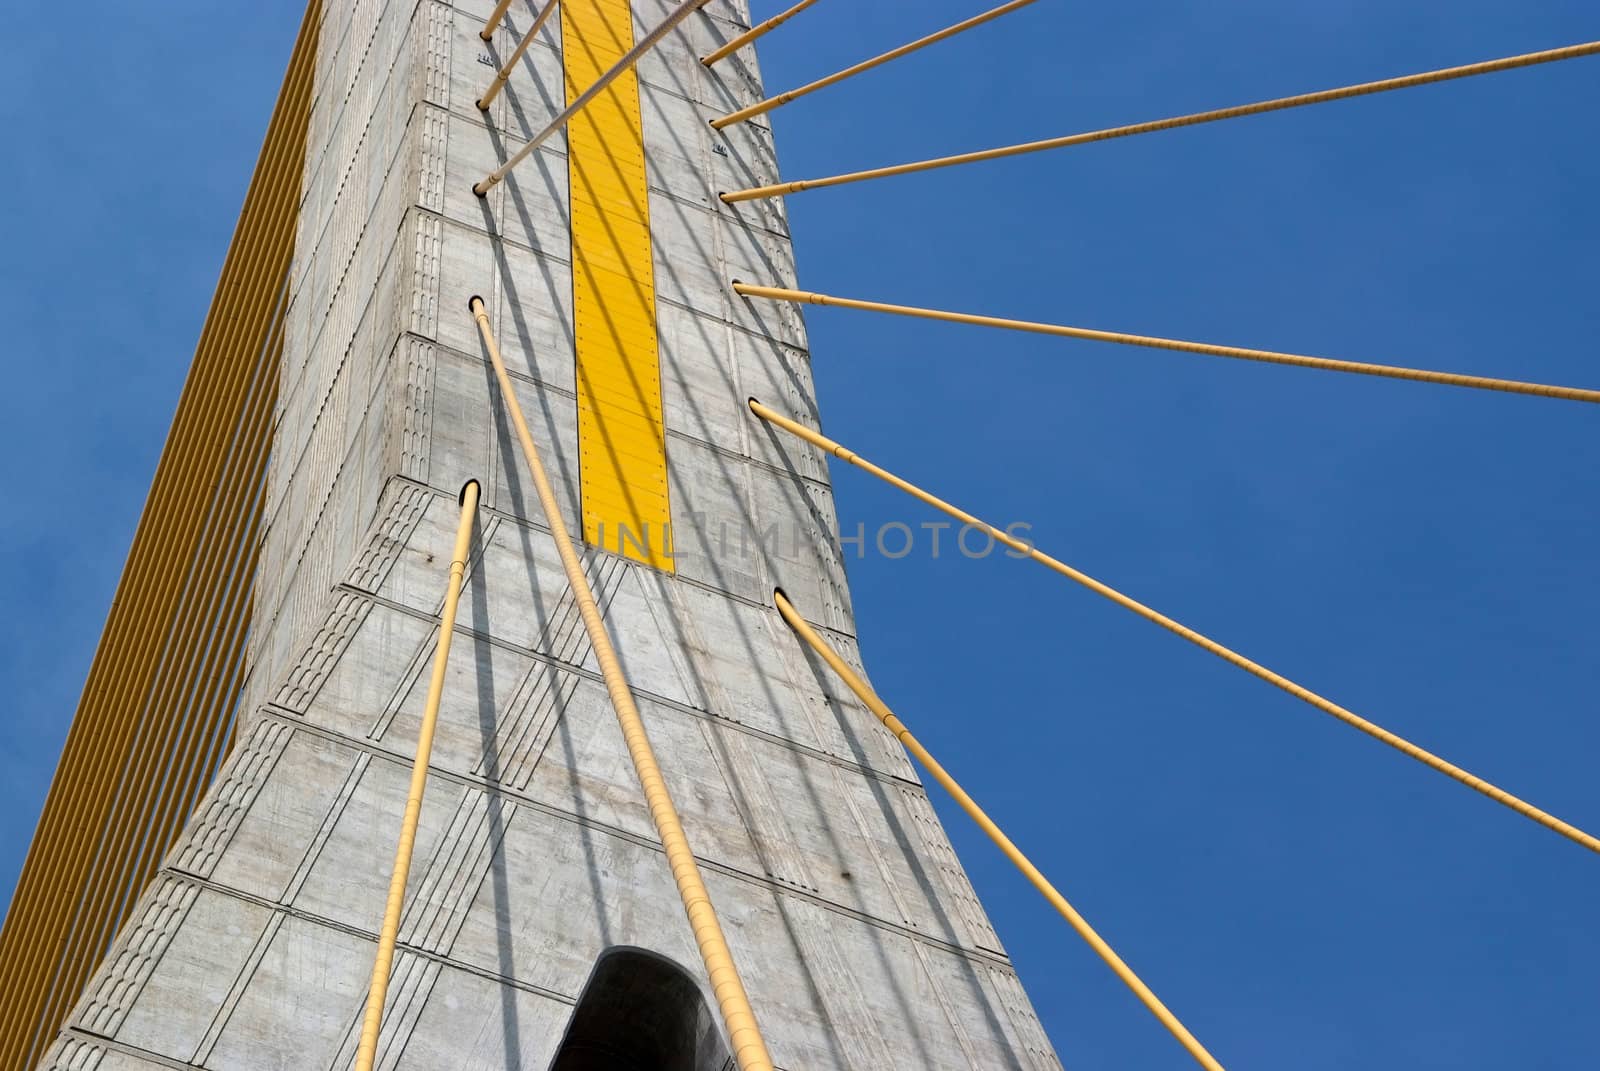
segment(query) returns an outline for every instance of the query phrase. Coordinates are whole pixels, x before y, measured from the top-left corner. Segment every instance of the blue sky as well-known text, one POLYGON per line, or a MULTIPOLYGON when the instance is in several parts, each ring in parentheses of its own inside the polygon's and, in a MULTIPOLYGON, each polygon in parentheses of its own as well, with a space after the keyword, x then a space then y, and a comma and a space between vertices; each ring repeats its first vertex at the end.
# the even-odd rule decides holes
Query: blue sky
MULTIPOLYGON (((1031 564, 917 553, 850 563, 867 665, 885 698, 1227 1066, 1236 1069, 1592 1067, 1600 966, 1600 860, 1031 564)), ((826 429, 849 446, 995 521, 1027 520, 1042 547, 1582 827, 1600 827, 1596 543, 1600 413, 1588 407, 816 309, 808 316, 826 429)), ((1589 60, 791 198, 802 285, 825 292, 1219 342, 1599 387, 1600 149, 1592 133, 1600 60, 1589 60)), ((0 473, 13 491, 0 515, 0 666, 12 705, 0 731, 0 891, 13 884, 101 626, 239 206, 299 17, 295 4, 90 3, 71 18, 16 22, 0 72, 13 195, 0 204, 0 292, 13 380, 0 399, 0 473)), ((785 174, 803 177, 1111 125, 1600 38, 1600 9, 1579 0, 1073 3, 1043 0, 1000 22, 782 110, 774 117, 785 174)), ((1064 1060, 1076 1069, 1186 1067, 1184 1055, 1026 884, 936 793, 944 818, 1064 1060)), ((770 37, 761 51, 770 89, 788 88, 976 12, 975 0, 827 0, 770 37)), ((835 470, 844 526, 937 520, 858 472, 835 470)))

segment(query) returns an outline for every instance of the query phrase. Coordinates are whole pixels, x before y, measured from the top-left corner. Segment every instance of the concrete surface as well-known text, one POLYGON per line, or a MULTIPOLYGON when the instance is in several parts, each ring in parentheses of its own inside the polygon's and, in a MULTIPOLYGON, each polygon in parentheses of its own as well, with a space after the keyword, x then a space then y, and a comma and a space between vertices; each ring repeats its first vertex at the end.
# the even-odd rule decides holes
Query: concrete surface
MULTIPOLYGON (((653 984, 625 970, 598 992, 667 1020, 655 1058, 709 1068, 724 1056, 717 1018, 688 996, 704 974, 514 439, 499 407, 466 299, 482 294, 572 528, 577 529, 571 279, 563 140, 554 137, 483 201, 468 190, 560 105, 559 20, 552 20, 486 118, 473 102, 532 15, 521 1, 489 46, 476 37, 491 0, 361 0, 326 4, 286 342, 249 687, 234 751, 41 1066, 102 1071, 143 1068, 342 1069, 351 1066, 438 620, 459 486, 478 477, 485 494, 450 667, 380 1049, 380 1068, 548 1068, 568 1030, 594 1034, 573 1011, 607 949, 639 948, 676 966, 653 984)), ((792 636, 769 602, 777 585, 854 660, 854 629, 826 465, 812 448, 769 431, 743 407, 751 394, 812 424, 817 421, 804 325, 796 309, 732 296, 730 277, 792 285, 795 271, 781 202, 722 206, 714 192, 776 179, 772 133, 758 121, 715 133, 705 120, 763 95, 749 50, 706 72, 696 58, 747 25, 743 0, 716 0, 640 64, 676 563, 672 576, 588 547, 585 559, 776 1061, 786 1070, 1060 1067, 904 752, 792 636)), ((636 0, 636 33, 655 25, 670 3, 636 0)))

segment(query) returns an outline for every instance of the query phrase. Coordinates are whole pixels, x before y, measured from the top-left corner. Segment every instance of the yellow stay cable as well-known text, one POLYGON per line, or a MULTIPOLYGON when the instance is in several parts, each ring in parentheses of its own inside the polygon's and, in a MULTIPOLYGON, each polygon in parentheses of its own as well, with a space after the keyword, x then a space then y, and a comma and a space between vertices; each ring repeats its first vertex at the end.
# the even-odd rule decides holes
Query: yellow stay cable
POLYGON ((494 78, 490 86, 476 102, 476 107, 481 111, 487 112, 494 100, 509 79, 514 69, 534 40, 545 23, 557 8, 560 0, 548 0, 544 7, 538 12, 534 20, 494 78))
POLYGON ((212 359, 258 321, 230 305, 233 295, 271 295, 274 284, 260 242, 272 247, 285 232, 292 242, 292 210, 287 232, 279 225, 278 194, 284 187, 291 139, 284 130, 301 129, 309 99, 308 41, 314 41, 319 7, 313 2, 306 15, 218 287, 173 424, 84 691, 0 937, 0 954, 11 974, 0 1002, 0 1060, 28 1067, 53 1037, 60 1020, 48 1020, 44 1012, 63 967, 63 944, 74 932, 69 921, 85 897, 106 815, 116 801, 108 783, 145 726, 122 715, 131 699, 126 695, 154 663, 143 651, 162 637, 175 590, 171 574, 178 568, 172 548, 193 521, 185 508, 200 500, 193 493, 205 484, 206 442, 226 430, 222 402, 250 364, 212 359))
MULTIPOLYGON (((171 809, 177 799, 174 785, 188 770, 178 742, 216 726, 197 715, 187 718, 179 698, 183 689, 219 677, 214 671, 196 669, 196 637, 216 639, 209 654, 214 660, 228 644, 224 622, 245 623, 250 584, 224 583, 220 578, 244 553, 246 574, 254 568, 255 549, 244 549, 249 533, 240 523, 233 505, 244 466, 234 462, 227 467, 226 484, 215 496, 235 516, 226 536, 213 529, 219 519, 213 515, 194 525, 203 534, 198 538, 190 585, 183 589, 183 612, 175 615, 166 636, 162 666, 141 699, 137 721, 146 728, 124 757, 125 764, 90 872, 84 877, 74 913, 59 938, 49 993, 35 1023, 52 1027, 35 1033, 34 1051, 48 1044, 98 962, 91 950, 108 947, 172 839, 154 816, 171 809), (163 768, 171 771, 164 792, 155 792, 163 768)), ((263 388, 262 376, 274 370, 270 342, 262 351, 250 396, 258 447, 264 444, 277 391, 263 388)), ((250 450, 254 474, 264 471, 267 454, 260 448, 250 450)))
POLYGON ((898 740, 946 790, 1028 880, 1053 905, 1079 935, 1200 1065, 1211 1071, 1224 1071, 1221 1065, 1016 846, 913 735, 863 679, 854 672, 796 611, 782 591, 774 592, 775 605, 793 630, 817 653, 898 740))
POLYGON ((833 440, 782 415, 752 398, 749 407, 762 419, 867 472, 965 524, 990 534, 995 540, 1242 669, 1521 814, 1595 852, 1600 852, 1600 840, 1367 720, 1033 547, 1028 543, 973 516, 863 458, 833 440))
MULTIPOLYGON (((73 936, 62 958, 65 970, 81 969, 85 977, 95 964, 87 950, 108 946, 177 832, 176 825, 190 816, 176 787, 182 776, 197 776, 186 763, 194 737, 215 730, 219 711, 200 705, 200 714, 191 714, 181 736, 175 734, 185 722, 184 692, 192 689, 191 702, 201 704, 201 684, 207 696, 219 689, 243 631, 247 631, 253 572, 260 551, 257 517, 277 395, 276 382, 284 321, 280 304, 243 397, 247 398, 230 455, 211 495, 210 513, 193 525, 198 532, 188 585, 180 590, 184 613, 173 617, 160 669, 142 699, 139 716, 161 730, 127 757, 119 798, 106 827, 115 831, 102 846, 94 880, 95 893, 86 893, 78 911, 90 925, 73 936), (164 769, 169 779, 164 793, 153 793, 164 769)), ((67 1006, 76 999, 84 978, 67 976, 59 997, 67 1006)))
POLYGON ((461 491, 459 515, 432 670, 421 721, 411 775, 361 1031, 355 1066, 356 1071, 373 1071, 384 1007, 427 779, 432 748, 462 587, 464 580, 480 490, 477 480, 469 480, 461 491))
POLYGON ((1581 44, 1405 76, 1180 116, 1020 144, 814 179, 789 181, 719 195, 727 203, 778 196, 803 191, 1002 158, 1304 106, 1600 53, 1600 41, 1581 44))
POLYGON ((732 288, 742 296, 880 312, 926 319, 1213 356, 1461 387, 1554 398, 1595 404, 1600 402, 1600 390, 1577 388, 1367 363, 1263 350, 1250 349, 941 310, 846 298, 795 289, 758 286, 735 281, 732 288))
POLYGON ((657 45, 688 17, 708 4, 711 0, 683 0, 659 24, 641 39, 610 68, 602 74, 543 129, 532 137, 505 162, 471 188, 477 196, 483 197, 506 177, 516 165, 540 147, 542 143, 568 123, 571 119, 616 79, 633 68, 640 59, 657 45))
POLYGON ((501 398, 519 438, 549 528, 602 675, 709 978, 725 1022, 739 1071, 772 1071, 773 1066, 750 1003, 626 679, 586 577, 495 342, 482 298, 475 296, 468 302, 495 372, 501 398))
POLYGON ((735 37, 705 56, 700 61, 703 65, 709 67, 741 48, 766 34, 817 2, 817 0, 801 0, 790 8, 770 18, 735 37))
POLYGON ((720 129, 769 112, 794 100, 895 60, 998 18, 1010 12, 1029 5, 1036 0, 1011 0, 988 11, 792 90, 781 93, 711 121, 711 126, 720 129))
POLYGON ((498 0, 479 35, 482 40, 490 41, 499 23, 511 5, 512 0, 498 0))

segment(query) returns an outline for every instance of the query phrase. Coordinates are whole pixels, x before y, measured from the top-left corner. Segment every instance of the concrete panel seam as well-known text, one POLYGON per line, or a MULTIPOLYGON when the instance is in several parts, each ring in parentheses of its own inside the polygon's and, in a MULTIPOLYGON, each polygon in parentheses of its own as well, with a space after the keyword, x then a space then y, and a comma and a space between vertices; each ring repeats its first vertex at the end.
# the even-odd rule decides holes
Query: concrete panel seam
MULTIPOLYGON (((753 726, 635 686, 635 694, 659 705, 693 717, 709 720, 800 754, 891 785, 921 788, 920 783, 885 771, 853 763, 840 757, 770 733, 753 726)), ((592 683, 604 683, 599 675, 580 664, 566 662, 546 652, 523 646, 464 625, 457 625, 456 635, 471 641, 511 652, 592 683)), ((351 590, 347 594, 368 599, 372 606, 380 606, 420 621, 437 621, 437 616, 430 617, 426 612, 383 598, 351 590)), ((436 638, 431 638, 414 657, 409 670, 412 682, 436 638)), ((382 727, 386 728, 394 713, 386 708, 382 727)), ((368 737, 375 740, 384 734, 376 728, 368 737)), ((401 696, 407 686, 403 685, 396 689, 401 696)))
POLYGON ((277 897, 279 903, 287 906, 296 900, 324 851, 328 842, 355 793, 372 760, 372 755, 359 751, 355 760, 341 783, 339 791, 330 802, 326 813, 303 853, 299 862, 277 897))
MULTIPOLYGON (((274 913, 319 927, 376 943, 377 932, 325 917, 292 905, 283 904, 212 879, 185 879, 198 890, 208 891, 269 910, 274 913)), ((569 1004, 575 1003, 576 994, 565 994, 515 978, 480 968, 468 962, 452 960, 445 956, 403 943, 396 947, 417 956, 526 992, 569 1004)))
MULTIPOLYGON (((701 868, 781 896, 790 896, 885 931, 895 933, 973 962, 1012 969, 1009 959, 981 949, 950 943, 921 931, 844 905, 822 896, 785 885, 716 860, 696 856, 701 868)), ((515 800, 518 806, 660 853, 660 842, 615 826, 560 809, 502 784, 495 786, 485 780, 442 767, 432 767, 429 779, 484 789, 495 787, 499 793, 515 800)), ((269 706, 262 710, 263 717, 290 719, 301 729, 353 750, 370 752, 375 757, 400 766, 409 761, 408 756, 369 741, 356 740, 302 721, 299 715, 269 706)), ((267 906, 280 906, 263 898, 208 878, 203 880, 205 884, 267 906)), ((376 938, 376 931, 366 932, 305 912, 297 912, 319 923, 376 938)), ((422 954, 427 950, 405 945, 422 954)))
POLYGON ((203 1065, 208 1062, 211 1054, 244 994, 245 990, 282 926, 284 916, 274 912, 267 919, 239 970, 225 997, 214 1014, 208 1028, 191 1056, 192 1063, 203 1065))
MULTIPOLYGON (((761 458, 742 453, 736 449, 670 426, 666 430, 667 440, 692 444, 718 456, 781 478, 793 478, 801 481, 805 487, 831 494, 832 486, 829 481, 781 467, 761 458)), ((533 386, 550 395, 576 402, 576 393, 566 388, 510 368, 506 372, 513 381, 533 386)), ((479 365, 486 363, 483 359, 443 343, 433 342, 439 354, 479 365)), ((657 299, 662 304, 672 304, 664 299, 657 299)), ((812 456, 810 448, 806 447, 807 452, 804 456, 812 456)), ((486 509, 495 508, 485 504, 486 509)))
MULTIPOLYGON (((728 592, 696 578, 675 574, 669 578, 673 583, 683 585, 746 607, 772 613, 774 620, 780 620, 770 603, 744 597, 734 592, 728 592)), ((481 506, 481 512, 494 515, 505 523, 549 537, 549 529, 540 522, 529 520, 491 506, 481 506)), ((857 643, 856 636, 824 621, 816 621, 807 616, 807 621, 825 635, 853 651, 857 643)), ((454 501, 453 492, 428 485, 418 484, 436 496, 454 501)), ((775 474, 790 475, 789 471, 769 466, 762 466, 775 474)), ((813 481, 808 485, 830 490, 829 485, 813 481)), ((353 589, 352 594, 364 596, 370 593, 353 589)), ((921 781, 913 777, 909 783, 920 785, 921 781)), ((662 700, 670 705, 672 701, 662 700)))

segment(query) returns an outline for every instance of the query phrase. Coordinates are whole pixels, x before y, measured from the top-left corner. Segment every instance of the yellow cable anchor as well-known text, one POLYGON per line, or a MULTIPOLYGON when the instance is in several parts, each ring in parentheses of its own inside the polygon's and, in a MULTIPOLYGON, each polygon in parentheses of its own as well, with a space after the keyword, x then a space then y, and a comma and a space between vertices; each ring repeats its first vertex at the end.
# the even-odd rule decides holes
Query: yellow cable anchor
POLYGON ((709 67, 727 56, 771 31, 817 2, 817 0, 801 0, 790 8, 770 18, 735 37, 699 60, 704 66, 709 67))
POLYGON ((711 126, 718 129, 767 113, 794 100, 880 66, 1000 17, 1010 12, 1029 5, 1036 0, 1011 0, 988 11, 799 87, 776 95, 711 121, 711 126))
POLYGON ((718 195, 727 203, 785 195, 798 192, 996 159, 1281 110, 1573 58, 1600 53, 1599 41, 1377 81, 1072 135, 813 179, 790 181, 718 195))
POLYGON ((480 38, 485 41, 490 41, 496 28, 510 6, 513 0, 499 0, 495 6, 479 34, 480 38))
POLYGON ((468 302, 493 367, 503 402, 520 442, 548 525, 613 706, 720 1009, 740 1071, 773 1071, 773 1065, 740 977, 626 679, 564 521, 553 490, 496 345, 482 298, 475 296, 468 302))
POLYGON ((483 197, 509 174, 512 169, 567 123, 614 80, 629 70, 676 27, 712 0, 684 0, 678 6, 575 99, 542 130, 531 138, 504 163, 471 188, 477 196, 483 197))
POLYGON ((874 691, 797 612, 781 590, 774 593, 774 602, 787 623, 829 666, 915 758, 943 786, 970 817, 1062 916, 1091 948, 1200 1065, 1211 1071, 1223 1071, 1222 1066, 1205 1048, 976 803, 901 722, 874 691))
POLYGON ((1031 544, 985 522, 863 458, 833 440, 781 414, 752 398, 748 405, 758 417, 867 472, 953 518, 992 536, 995 540, 1301 700, 1463 784, 1592 851, 1600 853, 1600 840, 1288 679, 1035 548, 1031 544))
POLYGON ((1268 363, 1558 399, 1600 404, 1600 390, 1577 388, 1252 349, 1147 336, 838 297, 800 290, 752 285, 737 281, 732 284, 734 291, 743 296, 880 312, 939 321, 998 328, 1041 334, 1268 363))
POLYGON ((363 1021, 354 1071, 373 1071, 384 1006, 427 778, 435 729, 470 545, 480 490, 477 480, 469 480, 460 493, 460 513, 440 624, 440 630, 412 768, 412 773, 363 1021))
POLYGON ((496 97, 509 79, 514 69, 534 40, 545 23, 557 8, 560 0, 549 0, 537 14, 534 20, 494 78, 490 86, 476 102, 477 109, 487 112, 496 97))

